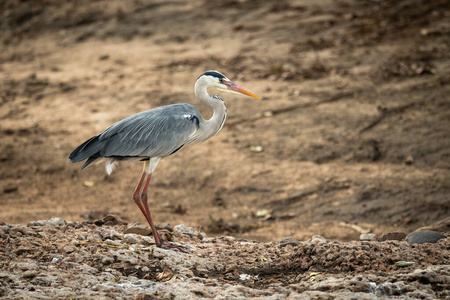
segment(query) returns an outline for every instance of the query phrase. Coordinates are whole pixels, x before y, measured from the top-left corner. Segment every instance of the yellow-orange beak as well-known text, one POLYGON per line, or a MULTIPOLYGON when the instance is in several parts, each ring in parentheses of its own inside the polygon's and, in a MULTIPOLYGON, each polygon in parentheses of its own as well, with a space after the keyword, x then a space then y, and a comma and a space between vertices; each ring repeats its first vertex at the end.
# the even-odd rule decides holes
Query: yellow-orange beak
POLYGON ((236 92, 253 97, 258 99, 262 99, 260 98, 262 97, 258 96, 249 90, 234 83, 230 81, 225 81, 224 84, 226 85, 229 90, 236 92))

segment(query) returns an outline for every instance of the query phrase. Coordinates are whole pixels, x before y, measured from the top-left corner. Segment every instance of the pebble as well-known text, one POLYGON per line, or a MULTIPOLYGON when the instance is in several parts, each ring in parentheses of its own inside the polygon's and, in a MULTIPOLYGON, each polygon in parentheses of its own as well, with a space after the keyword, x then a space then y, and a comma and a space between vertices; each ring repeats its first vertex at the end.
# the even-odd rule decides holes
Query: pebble
POLYGON ((170 232, 173 232, 173 229, 169 223, 159 223, 161 224, 157 224, 156 227, 157 230, 166 230, 170 232))
POLYGON ((325 238, 319 235, 316 235, 312 236, 309 240, 309 242, 316 244, 326 243, 327 242, 325 238))
POLYGON ((279 245, 279 247, 284 247, 288 245, 296 246, 300 244, 301 243, 297 240, 290 237, 287 237, 283 239, 278 243, 279 245))
POLYGON ((405 267, 412 266, 416 263, 414 262, 402 261, 398 261, 394 264, 398 267, 405 267))
POLYGON ((52 217, 49 221, 48 219, 48 224, 52 226, 65 226, 67 225, 66 221, 60 218, 54 217, 52 217))
POLYGON ((124 234, 135 234, 139 235, 146 236, 150 235, 152 233, 151 228, 141 224, 135 224, 137 223, 133 224, 124 231, 124 234))
POLYGON ((146 236, 142 236, 141 238, 143 246, 144 245, 151 245, 155 244, 155 241, 153 237, 146 236))
POLYGON ((192 227, 187 227, 183 224, 181 224, 174 227, 174 232, 176 232, 184 234, 192 234, 192 235, 197 233, 197 231, 192 227))
POLYGON ((120 217, 115 215, 109 214, 100 219, 101 220, 95 220, 94 223, 95 225, 100 226, 104 224, 109 225, 127 225, 128 223, 120 217))
POLYGON ((101 258, 101 263, 104 265, 108 265, 114 263, 114 258, 106 255, 103 255, 101 258))
POLYGON ((35 277, 35 281, 41 282, 41 283, 50 285, 52 282, 56 282, 58 279, 58 277, 56 276, 50 276, 44 277, 46 276, 42 276, 38 277, 35 277))
POLYGON ((66 253, 71 253, 75 251, 75 247, 69 246, 67 246, 63 248, 63 251, 66 253))
POLYGON ((23 271, 30 270, 37 270, 38 268, 38 266, 34 263, 27 263, 25 262, 21 263, 17 263, 15 267, 23 271))
POLYGON ((123 242, 127 243, 128 244, 137 244, 139 240, 137 235, 135 234, 124 234, 123 238, 123 242))
POLYGON ((31 278, 36 277, 39 273, 39 271, 35 270, 27 270, 29 271, 26 271, 22 274, 22 278, 31 278))
POLYGON ((375 291, 375 295, 379 297, 391 296, 402 295, 403 283, 399 282, 391 283, 393 282, 384 282, 376 287, 375 291))
POLYGON ((377 236, 376 234, 372 233, 364 233, 366 234, 362 234, 359 236, 359 240, 362 241, 372 241, 376 240, 377 236))
POLYGON ((27 227, 39 227, 48 225, 51 226, 65 226, 67 225, 66 221, 60 218, 54 217, 50 218, 52 219, 46 220, 31 221, 27 223, 27 227))
POLYGON ((26 235, 31 234, 31 233, 25 226, 21 226, 19 225, 17 226, 12 228, 11 231, 15 233, 21 233, 19 234, 26 235))
POLYGON ((98 269, 87 265, 79 265, 78 268, 80 272, 85 273, 96 274, 100 271, 98 269))
POLYGON ((243 281, 251 280, 252 279, 252 275, 246 274, 240 274, 239 277, 240 280, 243 281))
POLYGON ((114 240, 120 240, 123 238, 123 234, 120 233, 116 231, 111 229, 112 230, 105 230, 101 229, 103 230, 100 232, 100 236, 101 234, 103 240, 107 239, 114 240))
POLYGON ((393 240, 401 241, 405 239, 406 238, 406 234, 403 232, 392 232, 390 233, 382 234, 378 239, 378 241, 382 241, 393 240))
POLYGON ((54 257, 53 259, 52 257, 51 264, 56 264, 63 258, 61 257, 54 257))
POLYGON ((422 230, 420 231, 412 232, 406 236, 406 241, 410 244, 436 243, 439 240, 447 237, 446 236, 446 235, 436 231, 426 230, 422 230))
POLYGON ((27 223, 27 227, 40 227, 45 225, 46 224, 45 221, 41 220, 37 221, 31 221, 27 223))
POLYGON ((127 257, 120 259, 120 260, 132 265, 134 265, 138 264, 139 260, 134 257, 128 256, 127 257))
POLYGON ((106 239, 105 242, 105 244, 116 246, 121 246, 124 244, 119 240, 114 240, 106 239))

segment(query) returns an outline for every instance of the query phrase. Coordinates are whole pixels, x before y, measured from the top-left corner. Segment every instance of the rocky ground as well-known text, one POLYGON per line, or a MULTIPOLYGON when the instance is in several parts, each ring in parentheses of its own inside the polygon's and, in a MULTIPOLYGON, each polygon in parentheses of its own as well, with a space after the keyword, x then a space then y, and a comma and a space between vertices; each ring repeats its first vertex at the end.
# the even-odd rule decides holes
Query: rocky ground
POLYGON ((434 243, 410 244, 402 240, 340 242, 327 240, 320 236, 314 236, 307 241, 300 242, 288 237, 278 242, 256 242, 229 236, 211 237, 184 225, 177 226, 173 229, 167 226, 162 230, 164 236, 184 245, 186 249, 167 250, 155 247, 153 237, 126 232, 126 225, 96 225, 92 223, 67 222, 59 218, 30 222, 26 225, 0 225, 0 295, 6 299, 186 299, 196 298, 235 299, 444 299, 450 298, 450 238, 446 237, 434 243))
POLYGON ((51 297, 53 292, 61 298, 122 297, 186 295, 223 298, 234 293, 243 297, 351 297, 448 298, 448 237, 434 244, 410 245, 404 235, 424 227, 447 234, 450 211, 450 37, 450 6, 448 0, 326 0, 314 1, 224 0, 164 1, 80 0, 0 1, 0 211, 2 254, 0 273, 3 296, 12 298, 51 297), (206 70, 217 69, 232 80, 264 97, 261 101, 231 94, 221 94, 228 107, 228 118, 221 132, 206 142, 161 160, 150 184, 150 205, 156 223, 183 224, 190 228, 172 232, 173 240, 190 246, 188 253, 156 249, 150 237, 125 234, 125 225, 96 221, 111 213, 130 223, 146 221, 130 197, 142 171, 139 164, 121 164, 111 176, 106 176, 102 166, 93 166, 81 171, 66 158, 75 147, 118 120, 147 109, 180 102, 197 105, 207 118, 212 112, 199 104, 192 91, 196 78, 206 70), (375 241, 372 234, 379 236, 397 231, 396 241, 375 241), (289 236, 293 245, 280 246, 279 242, 289 236), (398 261, 415 262, 408 266, 395 266, 398 261))

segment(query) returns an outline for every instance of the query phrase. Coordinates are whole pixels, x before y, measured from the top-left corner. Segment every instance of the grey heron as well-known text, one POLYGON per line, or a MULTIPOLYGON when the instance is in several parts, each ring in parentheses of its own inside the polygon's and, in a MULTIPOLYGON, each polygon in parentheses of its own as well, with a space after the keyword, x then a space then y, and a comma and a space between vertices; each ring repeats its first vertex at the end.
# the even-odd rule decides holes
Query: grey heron
POLYGON ((157 165, 162 158, 173 154, 188 144, 203 142, 218 133, 224 124, 226 116, 226 106, 221 96, 208 94, 207 89, 212 86, 224 91, 236 92, 256 98, 261 98, 248 90, 236 84, 217 71, 208 71, 199 76, 195 84, 195 94, 200 101, 213 109, 213 115, 209 120, 205 120, 197 108, 190 104, 176 104, 159 107, 130 116, 114 124, 99 134, 89 139, 76 148, 68 157, 73 164, 87 159, 81 168, 81 170, 97 160, 106 160, 106 170, 109 175, 113 172, 115 161, 143 161, 143 172, 132 197, 149 224, 151 228, 157 246, 170 248, 174 246, 163 240, 154 225, 148 204, 147 192, 151 177, 157 165))

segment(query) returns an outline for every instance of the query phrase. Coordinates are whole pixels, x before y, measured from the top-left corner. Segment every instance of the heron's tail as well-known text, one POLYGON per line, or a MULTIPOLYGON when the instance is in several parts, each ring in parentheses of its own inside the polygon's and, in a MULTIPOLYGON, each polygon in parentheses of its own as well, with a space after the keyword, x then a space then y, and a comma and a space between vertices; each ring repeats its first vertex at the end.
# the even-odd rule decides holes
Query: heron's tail
POLYGON ((79 162, 87 158, 88 158, 81 168, 81 170, 83 169, 100 157, 100 144, 98 138, 98 136, 94 136, 77 147, 69 156, 70 161, 73 163, 79 162))

